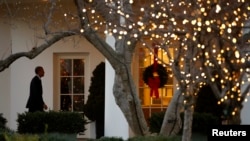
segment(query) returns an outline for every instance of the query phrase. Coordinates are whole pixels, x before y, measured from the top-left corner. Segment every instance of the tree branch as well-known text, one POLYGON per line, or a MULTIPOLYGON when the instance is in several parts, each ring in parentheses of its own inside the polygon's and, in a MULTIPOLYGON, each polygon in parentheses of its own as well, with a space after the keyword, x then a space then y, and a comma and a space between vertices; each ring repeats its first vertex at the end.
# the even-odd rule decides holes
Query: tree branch
POLYGON ((30 59, 32 59, 39 55, 41 53, 46 49, 50 47, 55 43, 66 37, 72 36, 75 35, 76 32, 61 32, 59 35, 59 33, 50 38, 51 39, 46 40, 46 42, 37 47, 33 47, 32 50, 31 50, 27 52, 21 52, 13 54, 12 54, 8 57, 3 60, 0 60, 0 72, 4 71, 4 70, 10 66, 13 62, 22 57, 26 57, 30 59))

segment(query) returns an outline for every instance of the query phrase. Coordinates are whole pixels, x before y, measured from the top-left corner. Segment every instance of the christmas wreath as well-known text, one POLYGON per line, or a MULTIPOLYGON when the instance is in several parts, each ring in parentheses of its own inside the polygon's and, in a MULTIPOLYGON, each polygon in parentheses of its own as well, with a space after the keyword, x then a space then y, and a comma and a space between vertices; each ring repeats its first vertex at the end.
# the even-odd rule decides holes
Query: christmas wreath
POLYGON ((150 86, 149 81, 150 77, 151 79, 155 78, 154 73, 155 72, 156 72, 159 78, 159 84, 158 88, 162 88, 167 82, 168 78, 168 75, 166 69, 163 65, 156 63, 157 64, 153 64, 149 66, 146 68, 145 69, 143 73, 143 80, 146 84, 150 86))
POLYGON ((159 98, 159 94, 158 89, 159 88, 163 87, 167 82, 168 77, 166 69, 162 65, 155 62, 154 63, 154 64, 146 68, 143 73, 143 79, 145 83, 149 86, 151 90, 150 91, 150 95, 152 98, 154 94, 155 98, 159 98))

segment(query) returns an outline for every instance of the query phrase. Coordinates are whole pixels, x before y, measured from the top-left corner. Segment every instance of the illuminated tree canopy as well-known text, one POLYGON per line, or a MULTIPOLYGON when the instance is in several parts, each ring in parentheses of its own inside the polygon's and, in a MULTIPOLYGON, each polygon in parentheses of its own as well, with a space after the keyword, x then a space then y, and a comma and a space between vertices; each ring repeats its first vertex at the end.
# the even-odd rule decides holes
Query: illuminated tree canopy
MULTIPOLYGON (((103 31, 103 34, 111 34, 120 39, 126 38, 127 45, 131 45, 135 42, 150 48, 151 44, 147 44, 147 41, 155 42, 161 46, 172 61, 172 63, 166 65, 173 65, 175 75, 181 87, 193 85, 198 88, 207 83, 213 83, 216 79, 220 79, 220 87, 221 91, 215 91, 220 99, 220 103, 232 98, 242 101, 242 96, 240 90, 242 72, 246 71, 246 62, 244 46, 249 42, 249 38, 247 34, 243 38, 243 29, 248 28, 244 25, 249 18, 249 2, 242 0, 235 1, 225 0, 215 0, 205 1, 201 0, 195 1, 191 0, 185 1, 157 0, 156 1, 146 0, 135 1, 130 0, 126 1, 119 1, 107 0, 105 1, 85 1, 81 17, 83 21, 92 24, 84 24, 83 28, 89 26, 97 32, 103 31), (175 48, 175 56, 170 56, 168 49, 175 48)), ((192 95, 197 93, 198 89, 196 91, 192 91, 192 95)), ((135 46, 131 46, 133 50, 135 46)), ((235 110, 231 112, 234 114, 235 110)), ((219 89, 214 87, 214 89, 219 89)))
MULTIPOLYGON (((233 107, 230 112, 229 116, 239 115, 241 108, 241 104, 245 99, 249 88, 242 91, 240 86, 248 82, 248 79, 244 79, 249 71, 249 55, 250 33, 249 26, 250 2, 246 0, 140 0, 57 0, 45 1, 41 4, 36 2, 28 3, 20 1, 10 0, 14 3, 8 3, 4 0, 0 5, 1 11, 5 12, 1 19, 14 20, 18 19, 26 21, 36 30, 41 30, 43 34, 39 34, 39 41, 42 40, 44 44, 38 44, 27 52, 22 52, 18 54, 11 54, 0 62, 0 69, 1 71, 8 67, 13 61, 23 56, 31 58, 30 53, 34 57, 57 41, 66 37, 76 35, 83 36, 99 50, 108 60, 116 72, 116 84, 121 84, 122 86, 113 85, 116 89, 114 91, 117 102, 124 114, 132 130, 137 134, 145 134, 147 131, 144 120, 137 120, 143 118, 139 100, 132 77, 131 66, 133 55, 137 55, 135 51, 137 47, 144 47, 153 52, 152 43, 157 44, 159 48, 163 49, 171 61, 169 64, 159 59, 159 63, 170 66, 177 81, 176 85, 184 98, 183 104, 187 114, 186 121, 192 121, 192 108, 195 104, 195 97, 201 87, 208 84, 211 86, 218 100, 218 104, 230 105, 233 107), (105 42, 106 35, 113 36, 116 41, 114 49, 105 42), (43 22, 43 25, 31 24, 30 20, 37 22, 43 22), (174 49, 174 55, 172 56, 169 49, 174 49), (29 12, 34 10, 40 12, 29 12), (131 109, 124 108, 129 106, 131 109), (120 102, 122 98, 124 102, 120 102)), ((183 132, 186 139, 189 140, 191 135, 187 135, 183 132)), ((184 126, 191 126, 190 123, 184 123, 184 126)))

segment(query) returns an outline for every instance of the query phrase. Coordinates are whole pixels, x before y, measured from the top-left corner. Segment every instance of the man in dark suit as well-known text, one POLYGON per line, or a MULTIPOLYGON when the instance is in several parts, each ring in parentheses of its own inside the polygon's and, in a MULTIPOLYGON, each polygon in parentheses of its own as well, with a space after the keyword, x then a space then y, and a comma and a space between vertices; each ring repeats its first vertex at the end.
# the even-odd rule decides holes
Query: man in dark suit
POLYGON ((42 97, 43 91, 41 78, 44 76, 44 71, 43 67, 39 66, 38 65, 35 69, 36 77, 35 75, 31 81, 30 86, 30 93, 27 104, 26 103, 26 108, 30 109, 29 110, 29 112, 43 111, 47 109, 47 106, 43 100, 43 95, 42 97))

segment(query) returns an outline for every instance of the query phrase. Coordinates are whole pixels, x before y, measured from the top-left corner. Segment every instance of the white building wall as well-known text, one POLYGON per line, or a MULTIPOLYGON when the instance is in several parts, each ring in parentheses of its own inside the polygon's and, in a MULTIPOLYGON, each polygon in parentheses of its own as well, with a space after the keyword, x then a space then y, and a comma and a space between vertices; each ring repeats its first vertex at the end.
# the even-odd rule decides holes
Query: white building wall
MULTIPOLYGON (((129 127, 127 122, 121 110, 116 103, 114 97, 113 93, 113 89, 115 74, 114 70, 108 61, 106 59, 105 68, 105 136, 110 137, 120 137, 126 140, 129 138, 129 127)), ((110 44, 113 48, 114 46, 115 40, 112 36, 108 36, 106 40, 106 42, 110 44)))
MULTIPOLYGON (((245 101, 243 103, 243 107, 241 111, 241 124, 245 124, 249 125, 250 123, 250 114, 249 110, 250 106, 250 97, 248 96, 247 96, 245 101)), ((244 85, 241 86, 241 91, 245 91, 248 87, 250 84, 250 82, 248 82, 248 79, 250 76, 249 74, 245 74, 244 78, 242 79, 245 81, 244 85)), ((249 91, 248 94, 249 96, 249 91)))
MULTIPOLYGON (((89 66, 86 66, 87 71, 86 78, 87 80, 85 93, 87 98, 89 93, 88 90, 90 84, 90 80, 92 72, 99 63, 104 60, 103 55, 98 52, 89 42, 83 38, 71 37, 57 43, 52 46, 43 52, 35 58, 31 60, 27 58, 23 57, 17 60, 11 64, 10 68, 3 72, 0 72, 0 84, 1 92, 0 109, 0 113, 5 113, 8 121, 8 125, 11 129, 16 130, 17 128, 17 121, 16 123, 18 113, 22 113, 28 110, 25 108, 29 93, 29 88, 30 82, 34 75, 34 68, 38 65, 43 66, 45 71, 45 75, 42 79, 43 87, 43 93, 44 100, 48 106, 50 110, 53 110, 53 59, 53 53, 88 53, 89 66), (76 45, 74 41, 78 42, 76 45)), ((23 51, 28 51, 39 43, 33 36, 37 34, 35 31, 31 30, 23 23, 19 23, 15 29, 11 29, 11 36, 12 46, 12 52, 15 53, 23 51)), ((91 137, 95 137, 94 124, 87 124, 88 129, 85 133, 86 136, 91 137)), ((2 38, 0 38, 0 42, 2 42, 2 38)))
POLYGON ((241 111, 241 124, 246 125, 250 125, 250 114, 249 110, 250 106, 250 98, 248 95, 247 100, 247 101, 243 103, 243 109, 241 111))
MULTIPOLYGON (((10 119, 10 69, 7 68, 7 69, 1 72, 0 73, 0 111, 7 120, 10 119)), ((10 31, 10 27, 8 24, 0 22, 0 60, 6 58, 9 54, 11 50, 11 40, 10 31)), ((6 124, 9 125, 9 123, 6 124)))
MULTIPOLYGON (((10 69, 6 69, 6 70, 0 73, 0 113, 2 113, 4 118, 6 118, 8 121, 10 118, 10 69)), ((9 126, 9 122, 7 122, 7 126, 9 126)))
MULTIPOLYGON (((241 124, 250 124, 250 114, 249 110, 250 106, 250 98, 249 96, 250 92, 248 89, 248 93, 245 102, 243 102, 243 107, 241 111, 241 124)), ((243 91, 248 88, 249 85, 250 87, 249 77, 250 79, 250 74, 246 73, 245 74, 245 75, 243 79, 245 83, 241 86, 241 91, 243 91)), ((249 34, 250 32, 250 28, 244 28, 242 32, 243 32, 243 36, 245 34, 249 34)), ((250 26, 250 18, 246 21, 245 26, 248 27, 250 26)), ((248 44, 245 46, 246 50, 250 50, 248 49, 250 46, 250 44, 248 44)))

